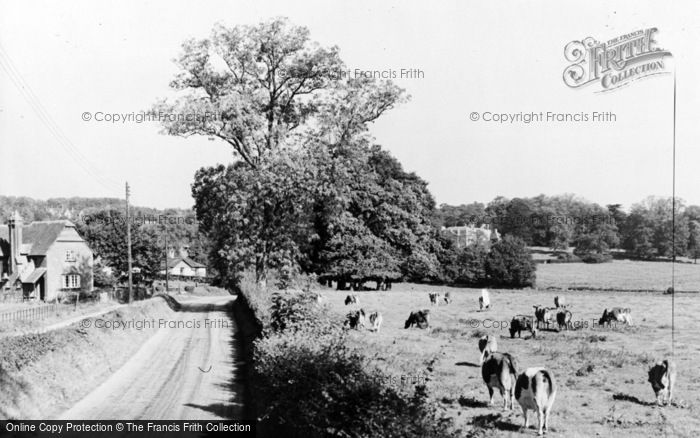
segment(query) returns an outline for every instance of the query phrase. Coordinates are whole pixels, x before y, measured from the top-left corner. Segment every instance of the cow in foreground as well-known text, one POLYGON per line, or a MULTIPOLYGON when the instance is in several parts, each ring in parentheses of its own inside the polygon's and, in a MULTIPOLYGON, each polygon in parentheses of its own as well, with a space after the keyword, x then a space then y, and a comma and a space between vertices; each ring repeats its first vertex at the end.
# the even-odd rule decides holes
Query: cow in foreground
POLYGON ((513 409, 514 399, 514 390, 516 381, 517 367, 515 360, 510 354, 506 353, 493 352, 486 355, 481 367, 482 377, 487 386, 489 394, 489 405, 493 406, 494 389, 498 389, 504 401, 503 410, 513 409), (510 409, 508 403, 510 400, 510 409))
POLYGON ((605 309, 603 314, 599 321, 599 325, 603 326, 607 324, 609 326, 614 322, 621 322, 626 324, 632 327, 631 312, 631 308, 624 308, 616 307, 609 310, 605 309))
POLYGON ((358 296, 354 294, 349 294, 351 295, 347 295, 345 301, 345 305, 354 304, 359 304, 359 298, 358 296))
POLYGON ((479 339, 478 343, 478 347, 481 353, 480 358, 480 364, 483 364, 485 357, 490 354, 497 351, 497 338, 491 335, 487 335, 479 339))
POLYGON ((479 307, 480 311, 484 310, 488 310, 490 307, 490 300, 489 293, 487 289, 482 289, 481 292, 481 297, 479 297, 479 307))
POLYGON ((511 321, 509 330, 510 332, 511 338, 514 338, 517 332, 519 339, 521 336, 521 331, 529 331, 534 339, 537 333, 534 318, 530 316, 526 315, 516 315, 511 321))
POLYGON ((405 329, 411 328, 415 325, 419 328, 424 329, 429 327, 429 312, 428 308, 423 310, 411 312, 408 318, 405 323, 405 329))
POLYGON ((377 311, 372 313, 371 313, 368 318, 370 326, 369 329, 371 331, 379 332, 383 321, 383 317, 381 313, 377 311))
POLYGON ((525 429, 529 428, 528 411, 532 410, 537 413, 538 421, 538 434, 541 435, 548 429, 548 421, 555 398, 556 394, 556 386, 553 375, 546 369, 539 367, 529 368, 518 376, 515 387, 515 398, 520 405, 523 411, 525 429))
POLYGON ((676 379, 676 364, 671 360, 665 360, 659 362, 649 369, 648 376, 648 380, 652 387, 656 397, 656 401, 658 405, 669 404, 671 403, 673 393, 673 389, 676 379))

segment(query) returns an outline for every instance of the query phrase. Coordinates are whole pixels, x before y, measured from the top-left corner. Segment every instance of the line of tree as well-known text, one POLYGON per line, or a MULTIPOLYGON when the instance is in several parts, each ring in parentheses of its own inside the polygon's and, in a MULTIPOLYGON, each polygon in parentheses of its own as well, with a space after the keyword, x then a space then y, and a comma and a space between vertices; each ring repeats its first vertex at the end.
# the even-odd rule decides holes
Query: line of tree
POLYGON ((682 199, 675 199, 675 214, 673 214, 673 199, 669 197, 649 197, 631 206, 629 212, 625 212, 620 204, 612 204, 604 207, 572 195, 541 196, 509 199, 498 197, 486 205, 476 202, 459 206, 441 205, 435 214, 435 223, 444 227, 489 224, 497 228, 501 233, 516 236, 524 240, 527 245, 546 247, 556 250, 566 250, 571 247, 575 248, 574 253, 585 261, 596 262, 609 260, 612 248, 626 250, 628 256, 640 259, 671 258, 674 254, 678 257, 685 256, 696 260, 700 255, 700 206, 686 206, 682 199))

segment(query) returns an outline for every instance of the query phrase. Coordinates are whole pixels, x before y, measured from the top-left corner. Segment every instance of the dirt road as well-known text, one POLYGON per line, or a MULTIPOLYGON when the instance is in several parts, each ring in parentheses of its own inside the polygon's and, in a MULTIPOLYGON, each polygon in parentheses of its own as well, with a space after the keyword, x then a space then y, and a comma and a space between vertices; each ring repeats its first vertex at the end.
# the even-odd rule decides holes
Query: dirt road
POLYGON ((235 381, 237 371, 234 335, 237 330, 233 321, 224 309, 231 303, 232 297, 207 297, 194 302, 182 303, 182 308, 166 320, 155 320, 159 330, 140 348, 136 354, 107 380, 60 417, 65 420, 89 419, 206 420, 241 418, 242 409, 241 402, 242 386, 235 381))

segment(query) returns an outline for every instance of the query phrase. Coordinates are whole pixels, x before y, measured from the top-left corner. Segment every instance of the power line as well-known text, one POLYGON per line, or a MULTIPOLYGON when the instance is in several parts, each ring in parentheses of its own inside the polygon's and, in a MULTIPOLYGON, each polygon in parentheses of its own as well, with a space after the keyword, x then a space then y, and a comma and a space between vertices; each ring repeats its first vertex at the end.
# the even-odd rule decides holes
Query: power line
POLYGON ((676 132, 676 72, 674 67, 673 103, 673 151, 672 156, 673 166, 672 175, 672 284, 671 288, 672 310, 672 344, 672 357, 675 357, 675 275, 676 253, 676 247, 675 243, 676 233, 675 221, 676 213, 676 132))
POLYGON ((53 137, 57 140, 59 144, 84 171, 92 177, 100 184, 111 191, 117 190, 119 186, 116 182, 107 177, 102 176, 101 172, 93 170, 94 166, 90 162, 71 142, 41 103, 29 84, 23 79, 21 73, 15 68, 12 60, 2 45, 0 43, 0 64, 22 96, 27 102, 53 137))

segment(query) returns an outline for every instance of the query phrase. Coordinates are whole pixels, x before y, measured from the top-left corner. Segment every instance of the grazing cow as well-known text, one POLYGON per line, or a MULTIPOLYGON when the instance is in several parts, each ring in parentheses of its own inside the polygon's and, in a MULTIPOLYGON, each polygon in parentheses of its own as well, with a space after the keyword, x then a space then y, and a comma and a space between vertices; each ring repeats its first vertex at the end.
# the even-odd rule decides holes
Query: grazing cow
POLYGON ((649 369, 648 376, 648 380, 651 384, 656 396, 656 401, 658 405, 669 404, 671 403, 673 390, 676 378, 676 366, 674 362, 670 360, 664 360, 661 362, 656 363, 653 367, 649 369))
POLYGON ((371 313, 368 318, 369 320, 370 326, 369 330, 379 332, 383 319, 382 315, 380 312, 376 311, 376 312, 371 313))
POLYGON ((489 309, 490 307, 490 300, 489 293, 487 289, 482 289, 481 292, 482 296, 480 297, 479 298, 479 305, 480 311, 482 310, 489 309))
POLYGON ((515 398, 519 403, 523 411, 525 429, 529 428, 528 415, 528 410, 532 410, 537 413, 538 421, 538 434, 542 435, 544 430, 548 430, 548 422, 552 407, 556 394, 556 387, 553 375, 545 369, 540 367, 530 368, 518 376, 515 388, 515 398))
POLYGON ((429 312, 428 308, 423 310, 411 312, 408 318, 405 323, 405 330, 415 325, 419 328, 424 329, 429 327, 429 312))
POLYGON ((352 304, 359 304, 359 298, 358 296, 354 294, 349 294, 351 295, 347 295, 345 301, 345 305, 352 304))
POLYGON ((537 327, 541 328, 542 325, 546 325, 548 329, 550 324, 555 317, 555 315, 552 308, 545 307, 541 306, 533 306, 535 310, 535 315, 537 322, 537 327))
POLYGON ((482 377, 487 386, 489 394, 489 405, 493 405, 494 388, 497 388, 504 400, 504 410, 509 409, 508 404, 510 400, 510 409, 513 409, 514 397, 514 392, 517 370, 515 359, 508 353, 493 352, 486 355, 481 367, 482 377))
POLYGON ((603 314, 599 321, 599 325, 603 325, 607 324, 609 326, 614 322, 622 322, 632 327, 631 312, 631 308, 624 308, 616 307, 608 311, 608 309, 605 309, 603 314))
POLYGON ((484 364, 483 363, 485 356, 497 351, 497 337, 490 335, 488 335, 481 338, 478 343, 478 347, 481 353, 480 358, 480 364, 484 364))
POLYGON ((565 297, 555 296, 554 300, 555 306, 556 308, 565 307, 566 307, 566 302, 565 297))
POLYGON ((510 332, 511 338, 515 338, 514 337, 517 332, 519 339, 521 336, 521 331, 529 331, 534 339, 537 333, 535 322, 533 317, 526 315, 517 315, 511 320, 510 327, 510 332))
POLYGON ((348 313, 345 321, 344 326, 348 326, 352 329, 359 329, 365 327, 365 312, 362 308, 360 310, 348 313))
POLYGON ((439 293, 429 293, 429 298, 431 305, 438 305, 438 303, 439 293))
POLYGON ((556 314, 556 319, 558 327, 558 330, 561 330, 564 326, 568 331, 571 327, 572 313, 564 308, 559 308, 556 314))
POLYGON ((450 292, 445 292, 443 298, 446 304, 450 304, 452 302, 450 294, 450 292))

